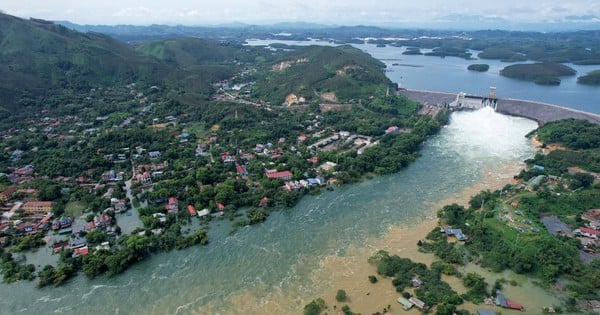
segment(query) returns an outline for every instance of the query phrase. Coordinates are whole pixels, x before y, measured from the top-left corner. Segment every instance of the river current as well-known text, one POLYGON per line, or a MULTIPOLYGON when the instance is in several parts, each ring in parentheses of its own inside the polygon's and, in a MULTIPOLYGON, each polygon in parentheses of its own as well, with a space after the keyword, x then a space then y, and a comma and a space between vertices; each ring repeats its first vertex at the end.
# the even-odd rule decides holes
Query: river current
MULTIPOLYGON (((315 196, 307 196, 294 208, 275 212, 262 224, 241 229, 228 236, 230 222, 223 219, 210 228, 210 245, 156 255, 134 266, 123 274, 112 278, 101 277, 91 280, 79 276, 62 287, 37 289, 33 283, 0 284, 0 314, 93 314, 300 314, 304 305, 314 298, 339 287, 336 276, 349 276, 361 272, 346 264, 347 259, 363 263, 371 252, 384 245, 398 251, 393 242, 414 236, 390 233, 394 229, 410 231, 411 227, 434 222, 435 211, 444 202, 465 199, 465 191, 476 191, 488 185, 502 185, 510 180, 525 159, 533 156, 534 150, 525 134, 537 127, 534 122, 526 119, 501 115, 486 107, 479 111, 453 113, 449 124, 423 144, 421 157, 402 172, 327 191, 315 196), (381 244, 387 237, 392 241, 381 244)), ((387 291, 394 293, 390 285, 387 291)))

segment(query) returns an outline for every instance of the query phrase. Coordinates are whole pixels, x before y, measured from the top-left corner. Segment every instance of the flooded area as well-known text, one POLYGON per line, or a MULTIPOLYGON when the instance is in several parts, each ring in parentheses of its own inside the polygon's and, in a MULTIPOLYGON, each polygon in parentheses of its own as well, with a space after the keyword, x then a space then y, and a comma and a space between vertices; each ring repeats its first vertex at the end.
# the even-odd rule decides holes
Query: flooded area
POLYGON ((343 289, 347 292, 351 309, 368 315, 391 304, 393 314, 400 314, 401 309, 396 302, 397 294, 388 280, 382 279, 376 284, 370 284, 366 277, 375 274, 375 268, 366 261, 378 248, 428 264, 434 256, 417 252, 416 243, 436 225, 435 211, 444 205, 453 202, 466 204, 470 196, 483 189, 498 188, 509 182, 523 164, 523 160, 532 157, 535 151, 530 141, 523 136, 536 127, 535 122, 520 118, 504 116, 485 109, 480 111, 454 113, 449 124, 423 145, 421 157, 399 173, 325 191, 316 196, 306 196, 294 208, 272 213, 263 224, 238 229, 234 234, 229 234, 230 220, 217 220, 209 229, 210 245, 154 255, 114 278, 99 277, 92 280, 79 276, 62 287, 37 289, 34 283, 24 282, 0 286, 0 314, 60 313, 65 314, 97 313, 134 314, 301 314, 303 307, 313 299, 322 296, 333 309, 336 290, 343 289))

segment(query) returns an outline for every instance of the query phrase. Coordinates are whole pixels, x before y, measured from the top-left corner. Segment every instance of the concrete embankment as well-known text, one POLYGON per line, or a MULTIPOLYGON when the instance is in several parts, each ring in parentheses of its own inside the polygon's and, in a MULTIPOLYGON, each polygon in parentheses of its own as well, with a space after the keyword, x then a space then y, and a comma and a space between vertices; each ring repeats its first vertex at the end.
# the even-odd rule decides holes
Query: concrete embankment
POLYGON ((569 118, 584 119, 596 124, 600 124, 600 115, 581 111, 573 109, 550 104, 529 101, 512 99, 498 99, 496 108, 496 112, 509 115, 523 117, 535 120, 539 123, 543 123, 556 120, 569 118))
POLYGON ((398 91, 398 93, 412 100, 416 101, 425 105, 434 105, 438 106, 450 104, 451 102, 455 101, 457 97, 457 93, 450 93, 429 91, 419 90, 409 90, 403 89, 398 91))
MULTIPOLYGON (((579 119, 584 119, 594 123, 600 124, 600 115, 581 111, 569 108, 545 103, 522 100, 503 98, 497 98, 496 112, 503 114, 528 118, 541 123, 562 119, 572 118, 579 119)), ((441 106, 449 104, 456 99, 457 94, 440 92, 416 90, 399 90, 398 93, 423 104, 441 106)))

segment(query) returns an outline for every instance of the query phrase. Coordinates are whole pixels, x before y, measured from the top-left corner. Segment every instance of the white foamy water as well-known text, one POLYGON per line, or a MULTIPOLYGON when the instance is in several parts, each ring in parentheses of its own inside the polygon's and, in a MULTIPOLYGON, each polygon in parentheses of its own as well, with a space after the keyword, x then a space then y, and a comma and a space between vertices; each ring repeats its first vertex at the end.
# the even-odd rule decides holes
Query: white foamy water
POLYGON ((518 158, 530 150, 526 149, 528 141, 523 135, 536 128, 537 124, 533 121, 524 118, 512 117, 496 113, 490 106, 483 109, 471 112, 464 112, 454 113, 451 117, 451 122, 447 127, 447 132, 451 134, 445 138, 448 142, 444 144, 449 149, 462 156, 466 160, 481 159, 485 159, 491 156, 498 159, 509 160, 518 158))
MULTIPOLYGON (((534 122, 519 118, 504 116, 485 110, 480 111, 453 113, 450 124, 424 144, 421 157, 400 173, 326 191, 317 196, 306 196, 296 207, 273 213, 265 223, 241 229, 233 235, 228 235, 229 222, 225 220, 216 223, 209 231, 210 243, 207 247, 198 247, 157 255, 135 266, 120 276, 110 278, 100 277, 90 281, 81 276, 60 288, 36 289, 34 284, 24 282, 10 285, 0 284, 0 314, 12 314, 19 311, 25 314, 39 314, 59 311, 65 314, 97 313, 158 314, 247 314, 270 313, 299 314, 305 304, 333 283, 326 283, 310 276, 327 264, 324 260, 333 257, 347 257, 365 246, 368 239, 383 237, 392 225, 410 226, 432 217, 436 205, 443 200, 450 199, 490 174, 500 176, 510 166, 534 155, 534 150, 523 136, 536 127, 534 122)), ((339 272, 352 274, 356 271, 340 268, 339 272)))

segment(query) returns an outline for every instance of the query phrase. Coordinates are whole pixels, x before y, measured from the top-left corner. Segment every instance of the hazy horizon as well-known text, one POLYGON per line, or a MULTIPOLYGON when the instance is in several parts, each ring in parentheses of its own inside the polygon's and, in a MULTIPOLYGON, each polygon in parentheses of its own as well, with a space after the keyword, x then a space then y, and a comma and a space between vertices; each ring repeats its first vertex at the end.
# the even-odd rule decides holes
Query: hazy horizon
POLYGON ((349 0, 342 3, 307 0, 302 2, 291 0, 279 1, 263 0, 254 2, 235 0, 210 1, 174 0, 168 2, 151 0, 108 0, 95 2, 72 0, 47 1, 35 0, 24 2, 0 0, 0 10, 8 14, 26 18, 30 17, 56 21, 68 21, 76 24, 89 25, 150 25, 154 24, 169 25, 201 26, 231 24, 271 25, 281 23, 298 23, 319 24, 329 26, 343 26, 364 25, 394 28, 462 29, 467 30, 482 29, 531 30, 543 31, 558 30, 600 29, 600 2, 588 0, 571 3, 555 0, 526 1, 508 0, 500 3, 485 3, 478 1, 461 1, 422 0, 417 3, 411 2, 392 3, 388 1, 374 0, 369 2, 349 0))

